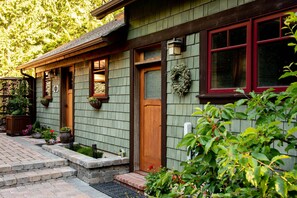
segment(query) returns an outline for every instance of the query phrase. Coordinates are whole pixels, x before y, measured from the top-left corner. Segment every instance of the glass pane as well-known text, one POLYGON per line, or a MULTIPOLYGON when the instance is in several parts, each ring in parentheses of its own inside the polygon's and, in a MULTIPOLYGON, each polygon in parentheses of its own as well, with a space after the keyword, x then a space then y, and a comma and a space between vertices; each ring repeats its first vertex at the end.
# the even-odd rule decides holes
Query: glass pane
POLYGON ((211 88, 230 88, 245 87, 246 85, 246 49, 244 48, 236 48, 238 49, 227 50, 216 52, 212 54, 211 88))
POLYGON ((243 44, 247 43, 246 42, 247 28, 245 27, 241 27, 239 28, 233 29, 229 31, 229 33, 230 39, 229 37, 230 42, 230 46, 238 45, 243 44))
POLYGON ((258 82, 259 86, 279 86, 288 85, 293 82, 294 78, 287 78, 279 80, 278 78, 283 74, 283 67, 289 64, 294 61, 295 57, 293 48, 287 46, 289 40, 284 40, 282 41, 274 42, 262 44, 258 46, 258 82))
POLYGON ((94 70, 96 70, 100 68, 99 65, 99 61, 94 61, 94 70))
POLYGON ((161 71, 159 70, 155 70, 153 71, 149 71, 145 73, 145 92, 144 90, 145 95, 145 99, 161 99, 161 71))
POLYGON ((95 82, 94 85, 94 94, 105 94, 105 83, 103 82, 95 82))
POLYGON ((146 60, 154 58, 161 57, 161 49, 157 48, 159 49, 153 49, 145 51, 144 52, 144 60, 146 60))
POLYGON ((228 46, 227 45, 227 31, 223 31, 223 32, 216 33, 212 35, 212 49, 220 48, 228 46))
POLYGON ((278 19, 273 19, 275 20, 271 20, 259 23, 258 26, 258 39, 259 41, 264 40, 275 38, 278 38, 280 33, 280 20, 278 19))

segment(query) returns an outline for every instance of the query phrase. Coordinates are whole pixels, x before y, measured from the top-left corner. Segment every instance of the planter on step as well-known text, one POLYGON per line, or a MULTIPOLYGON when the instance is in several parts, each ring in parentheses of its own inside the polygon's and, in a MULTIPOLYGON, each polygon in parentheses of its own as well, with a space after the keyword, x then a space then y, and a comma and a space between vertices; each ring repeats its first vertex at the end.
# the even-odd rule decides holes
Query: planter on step
POLYGON ((26 129, 26 126, 32 123, 29 116, 25 115, 8 115, 6 118, 6 134, 11 136, 20 135, 22 131, 22 130, 26 129))

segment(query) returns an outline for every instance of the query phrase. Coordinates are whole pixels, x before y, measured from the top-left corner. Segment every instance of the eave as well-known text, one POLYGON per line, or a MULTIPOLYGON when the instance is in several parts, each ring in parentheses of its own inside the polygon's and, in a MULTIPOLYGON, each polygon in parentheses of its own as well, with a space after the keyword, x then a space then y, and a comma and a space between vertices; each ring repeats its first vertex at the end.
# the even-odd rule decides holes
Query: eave
POLYGON ((45 65, 61 60, 72 57, 73 56, 100 48, 108 45, 108 43, 102 40, 104 39, 100 38, 87 43, 86 43, 83 45, 73 48, 70 49, 46 58, 34 61, 29 62, 17 67, 18 70, 24 69, 28 69, 35 68, 40 66, 45 65))
POLYGON ((100 19, 104 18, 105 16, 123 7, 136 1, 137 0, 112 0, 107 3, 96 9, 91 12, 92 15, 97 18, 100 19))

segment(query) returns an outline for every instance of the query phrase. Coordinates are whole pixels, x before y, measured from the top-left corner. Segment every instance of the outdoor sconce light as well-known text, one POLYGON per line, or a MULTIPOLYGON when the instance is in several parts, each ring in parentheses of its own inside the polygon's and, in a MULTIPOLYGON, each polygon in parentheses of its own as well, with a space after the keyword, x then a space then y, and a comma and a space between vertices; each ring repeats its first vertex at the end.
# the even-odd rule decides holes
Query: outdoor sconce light
POLYGON ((167 47, 168 51, 168 54, 171 55, 181 55, 182 50, 184 43, 183 41, 185 40, 182 38, 173 38, 172 40, 168 41, 167 47))

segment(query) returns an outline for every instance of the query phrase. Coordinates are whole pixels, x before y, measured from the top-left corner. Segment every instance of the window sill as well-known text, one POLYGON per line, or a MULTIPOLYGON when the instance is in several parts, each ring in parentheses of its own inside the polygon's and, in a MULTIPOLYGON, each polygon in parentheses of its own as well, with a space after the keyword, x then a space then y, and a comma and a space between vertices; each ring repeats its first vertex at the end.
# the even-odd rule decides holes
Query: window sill
POLYGON ((201 104, 207 104, 205 103, 209 102, 213 104, 223 104, 232 103, 240 99, 242 99, 246 98, 246 96, 242 94, 237 93, 233 93, 231 94, 201 94, 196 96, 200 101, 201 104))

